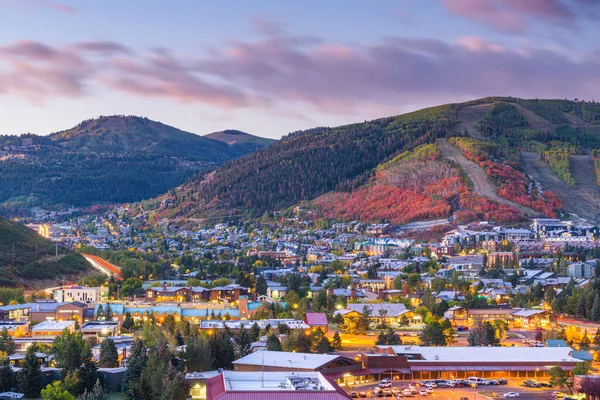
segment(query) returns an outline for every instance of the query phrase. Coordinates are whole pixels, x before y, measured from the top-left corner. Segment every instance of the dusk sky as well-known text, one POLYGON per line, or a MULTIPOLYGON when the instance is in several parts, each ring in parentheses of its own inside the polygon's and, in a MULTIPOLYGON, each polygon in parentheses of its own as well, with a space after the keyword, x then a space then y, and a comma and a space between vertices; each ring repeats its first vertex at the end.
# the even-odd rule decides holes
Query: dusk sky
POLYGON ((380 0, 360 1, 344 0, 164 1, 142 0, 94 1, 0 0, 0 134, 48 133, 72 127, 82 120, 102 115, 127 114, 140 115, 200 134, 231 128, 275 139, 292 131, 319 126, 333 126, 397 114, 433 105, 494 95, 600 100, 600 0, 380 0))

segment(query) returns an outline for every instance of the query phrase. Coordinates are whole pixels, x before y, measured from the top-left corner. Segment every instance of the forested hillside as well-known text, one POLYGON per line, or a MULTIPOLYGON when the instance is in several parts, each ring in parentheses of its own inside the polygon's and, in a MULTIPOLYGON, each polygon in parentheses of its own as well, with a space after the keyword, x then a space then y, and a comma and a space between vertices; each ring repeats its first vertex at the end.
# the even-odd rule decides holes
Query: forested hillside
POLYGON ((476 218, 509 222, 523 219, 520 209, 531 210, 526 214, 556 216, 565 202, 589 201, 575 189, 569 194, 563 191, 553 192, 553 185, 530 169, 529 159, 522 154, 536 154, 555 178, 564 179, 566 188, 576 181, 569 161, 574 155, 587 154, 595 159, 597 168, 600 145, 600 105, 594 102, 559 100, 527 100, 512 98, 486 98, 469 102, 436 107, 398 116, 333 128, 323 127, 290 134, 274 145, 237 160, 226 163, 213 173, 191 181, 169 194, 169 205, 156 211, 156 217, 201 216, 211 214, 241 212, 257 215, 265 211, 279 210, 304 201, 318 199, 314 203, 324 215, 332 218, 403 223, 409 221, 454 216, 464 220, 476 218), (455 146, 474 162, 502 202, 496 201, 478 191, 461 168, 437 157, 420 160, 411 156, 411 151, 421 145, 433 144, 437 139, 455 137, 449 146, 455 146), (578 199, 569 201, 571 195, 578 199))
POLYGON ((183 183, 191 176, 214 167, 226 161, 237 158, 269 144, 270 140, 248 140, 240 144, 230 145, 221 141, 185 132, 167 125, 144 118, 129 116, 111 116, 85 121, 71 129, 46 136, 29 135, 17 136, 0 136, 0 201, 23 208, 35 206, 50 207, 87 206, 100 203, 115 203, 132 202, 157 196, 183 183))
POLYGON ((34 285, 36 280, 61 278, 79 274, 85 271, 90 267, 82 256, 62 248, 59 249, 59 257, 55 258, 56 250, 55 243, 42 237, 32 230, 24 226, 0 217, 0 286, 24 286, 29 287, 34 285))

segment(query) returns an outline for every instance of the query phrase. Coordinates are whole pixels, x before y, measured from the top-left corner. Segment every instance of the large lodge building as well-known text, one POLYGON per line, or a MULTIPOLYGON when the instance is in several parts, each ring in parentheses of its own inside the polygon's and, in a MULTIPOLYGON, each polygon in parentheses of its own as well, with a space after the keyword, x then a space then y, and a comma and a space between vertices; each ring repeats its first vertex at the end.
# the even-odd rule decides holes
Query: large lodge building
POLYGON ((248 288, 235 284, 225 286, 212 288, 198 287, 176 287, 172 286, 152 287, 145 290, 145 301, 149 302, 172 303, 221 301, 234 302, 239 301, 240 296, 248 296, 248 288))

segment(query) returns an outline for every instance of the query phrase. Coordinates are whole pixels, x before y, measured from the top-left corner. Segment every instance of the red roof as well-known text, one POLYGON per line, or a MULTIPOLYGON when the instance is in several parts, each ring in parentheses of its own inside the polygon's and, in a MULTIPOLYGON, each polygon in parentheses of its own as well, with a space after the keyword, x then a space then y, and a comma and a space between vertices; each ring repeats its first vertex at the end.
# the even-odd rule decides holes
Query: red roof
POLYGON ((326 392, 302 391, 272 391, 267 391, 256 392, 242 391, 236 391, 226 392, 220 396, 214 398, 207 395, 207 400, 345 400, 350 399, 348 395, 344 393, 328 391, 326 392))
POLYGON ((312 313, 308 312, 306 313, 305 322, 306 324, 312 326, 327 326, 328 324, 327 317, 325 313, 312 313))
POLYGON ((207 400, 211 400, 219 398, 221 395, 225 394, 225 386, 224 377, 222 373, 213 377, 206 379, 206 388, 207 400))

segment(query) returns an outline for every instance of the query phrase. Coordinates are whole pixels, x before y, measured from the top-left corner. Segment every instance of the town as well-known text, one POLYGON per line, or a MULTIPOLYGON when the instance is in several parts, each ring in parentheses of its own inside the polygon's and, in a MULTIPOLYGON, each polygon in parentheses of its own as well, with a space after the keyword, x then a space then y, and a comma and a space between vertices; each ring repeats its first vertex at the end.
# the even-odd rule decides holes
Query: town
POLYGON ((92 216, 70 217, 47 215, 29 220, 28 226, 61 246, 80 250, 96 271, 75 281, 26 293, 18 289, 0 289, 5 305, 0 306, 0 350, 6 356, 1 389, 18 388, 28 398, 49 385, 71 385, 81 392, 102 391, 125 394, 132 399, 143 390, 188 392, 192 399, 213 399, 222 394, 250 391, 294 391, 301 399, 321 392, 327 398, 436 396, 441 398, 479 393, 510 397, 515 393, 552 394, 557 398, 577 398, 586 387, 592 387, 600 351, 600 288, 596 282, 600 268, 599 228, 592 225, 556 219, 537 219, 513 228, 489 223, 427 227, 313 221, 298 207, 291 217, 252 223, 219 223, 209 227, 144 230, 144 217, 132 217, 124 207, 92 216), (139 382, 144 367, 170 375, 170 381, 142 387, 139 382))

